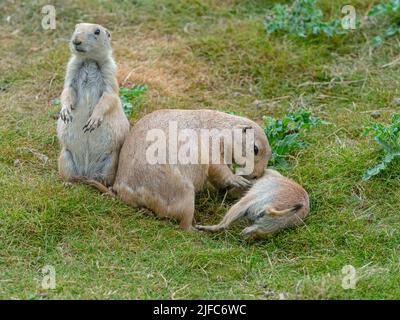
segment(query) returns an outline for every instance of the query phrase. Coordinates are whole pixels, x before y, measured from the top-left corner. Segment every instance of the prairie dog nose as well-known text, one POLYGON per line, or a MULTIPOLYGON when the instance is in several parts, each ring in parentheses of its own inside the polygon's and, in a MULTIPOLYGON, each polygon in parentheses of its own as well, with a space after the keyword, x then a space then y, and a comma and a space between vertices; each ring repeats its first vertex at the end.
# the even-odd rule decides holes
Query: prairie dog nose
POLYGON ((73 41, 73 44, 75 45, 79 45, 83 42, 78 39, 76 37, 73 41))

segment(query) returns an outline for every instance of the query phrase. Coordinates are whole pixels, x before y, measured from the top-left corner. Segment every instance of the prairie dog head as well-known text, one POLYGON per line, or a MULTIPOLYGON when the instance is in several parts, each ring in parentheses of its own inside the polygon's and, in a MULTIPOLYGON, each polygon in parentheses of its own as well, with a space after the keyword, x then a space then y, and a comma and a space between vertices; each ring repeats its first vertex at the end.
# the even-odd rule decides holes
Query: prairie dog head
POLYGON ((261 128, 255 128, 255 140, 253 149, 254 153, 254 168, 253 173, 248 176, 249 179, 257 179, 261 177, 264 173, 265 168, 272 155, 272 151, 267 138, 265 134, 261 128))
POLYGON ((103 60, 107 59, 111 54, 111 37, 110 33, 107 29, 102 26, 97 24, 84 23, 80 23, 75 26, 75 29, 70 42, 70 46, 72 53, 81 58, 92 59, 96 61, 103 60))
MULTIPOLYGON (((261 127, 255 124, 253 125, 242 125, 236 126, 242 129, 243 135, 242 145, 234 145, 234 148, 242 148, 242 150, 246 150, 247 156, 245 161, 250 161, 251 157, 249 159, 248 154, 252 152, 253 158, 253 168, 251 172, 247 172, 243 175, 248 179, 257 179, 264 175, 265 168, 270 158, 271 158, 272 152, 267 138, 261 127), (251 142, 246 140, 250 136, 251 142), (246 135, 251 132, 254 135, 246 135)), ((242 170, 240 168, 237 173, 241 174, 242 170)), ((248 167, 248 162, 244 164, 248 167)))

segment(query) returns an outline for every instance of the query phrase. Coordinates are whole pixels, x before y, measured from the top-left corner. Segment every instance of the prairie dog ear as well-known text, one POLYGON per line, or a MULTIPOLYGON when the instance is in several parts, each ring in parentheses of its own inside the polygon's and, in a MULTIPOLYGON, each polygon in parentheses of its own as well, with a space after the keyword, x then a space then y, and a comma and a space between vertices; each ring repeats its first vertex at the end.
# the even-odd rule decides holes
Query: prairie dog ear
POLYGON ((242 130, 242 132, 246 133, 244 132, 248 131, 246 130, 253 129, 253 127, 249 125, 240 124, 235 127, 242 130))
POLYGON ((105 28, 104 29, 106 34, 109 39, 111 39, 111 34, 109 30, 105 28))

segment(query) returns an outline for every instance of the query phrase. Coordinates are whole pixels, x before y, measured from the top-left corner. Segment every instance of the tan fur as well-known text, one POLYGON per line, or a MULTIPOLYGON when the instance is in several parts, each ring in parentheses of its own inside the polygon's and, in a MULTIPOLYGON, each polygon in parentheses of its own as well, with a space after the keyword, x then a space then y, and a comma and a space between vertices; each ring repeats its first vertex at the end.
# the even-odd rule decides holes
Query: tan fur
MULTIPOLYGON (((249 178, 257 177, 263 174, 266 165, 271 155, 271 150, 263 130, 255 123, 249 119, 211 110, 160 110, 145 116, 136 123, 127 137, 121 151, 117 174, 113 189, 122 200, 132 206, 148 208, 161 217, 175 218, 180 221, 180 226, 187 231, 192 228, 195 194, 202 189, 206 182, 209 181, 218 188, 228 188, 232 187, 247 188, 251 184, 245 177, 234 174, 230 168, 225 164, 149 164, 146 158, 146 151, 150 143, 146 141, 146 133, 152 129, 161 129, 168 133, 169 120, 177 121, 179 129, 188 128, 196 130, 205 129, 214 129, 252 127, 255 131, 255 143, 260 151, 254 159, 254 171, 250 174, 249 178)), ((228 146, 227 150, 234 151, 234 146, 228 146)))
POLYGON ((112 56, 109 31, 103 27, 95 24, 82 23, 77 25, 70 43, 72 55, 67 67, 64 89, 61 95, 61 109, 57 127, 57 132, 61 147, 61 153, 59 159, 59 172, 62 179, 71 182, 77 177, 83 177, 101 182, 108 186, 113 184, 118 163, 119 152, 123 142, 129 130, 129 122, 124 114, 118 94, 119 89, 116 77, 116 66, 112 56))
POLYGON ((266 208, 266 213, 272 216, 277 216, 275 217, 284 216, 294 211, 296 211, 296 207, 292 207, 284 210, 277 210, 273 208, 266 208))
POLYGON ((260 154, 255 160, 255 169, 251 176, 257 176, 263 171, 271 152, 265 134, 259 126, 248 119, 210 110, 160 110, 147 115, 137 122, 126 139, 121 151, 118 172, 113 188, 122 200, 132 205, 148 208, 160 216, 179 219, 181 228, 188 230, 192 227, 195 193, 201 190, 208 179, 219 188, 227 188, 233 186, 245 188, 250 184, 244 177, 235 175, 226 164, 189 164, 185 165, 179 164, 149 164, 145 157, 149 143, 145 141, 148 130, 156 128, 168 132, 169 120, 177 121, 179 129, 190 128, 195 130, 216 128, 220 129, 246 125, 253 127, 256 132, 256 142, 259 146, 260 154))
POLYGON ((266 236, 277 232, 282 229, 300 224, 309 212, 309 198, 307 192, 297 183, 289 179, 284 177, 275 170, 267 169, 264 174, 245 195, 245 196, 232 206, 219 224, 208 226, 197 225, 196 227, 201 230, 212 231, 219 231, 225 229, 233 222, 241 217, 245 217, 254 223, 251 226, 246 228, 242 231, 242 235, 246 238, 262 238, 266 236))

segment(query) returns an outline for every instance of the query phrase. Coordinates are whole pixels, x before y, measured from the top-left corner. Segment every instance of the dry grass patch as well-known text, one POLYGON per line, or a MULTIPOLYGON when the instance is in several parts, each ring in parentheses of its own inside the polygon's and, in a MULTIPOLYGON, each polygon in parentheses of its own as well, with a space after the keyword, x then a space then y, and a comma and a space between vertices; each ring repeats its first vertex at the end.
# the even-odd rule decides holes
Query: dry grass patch
MULTIPOLYGON (((118 66, 118 79, 121 86, 129 87, 135 84, 147 84, 151 89, 148 95, 149 101, 145 104, 149 107, 152 103, 156 109, 160 108, 177 107, 169 102, 185 100, 189 104, 191 99, 195 99, 200 94, 199 87, 208 86, 210 81, 208 74, 206 65, 196 60, 190 48, 186 45, 184 40, 178 35, 174 36, 162 35, 155 33, 147 33, 134 34, 132 38, 130 31, 123 34, 116 35, 113 46, 118 66)), ((186 107, 192 107, 190 104, 186 107)))

